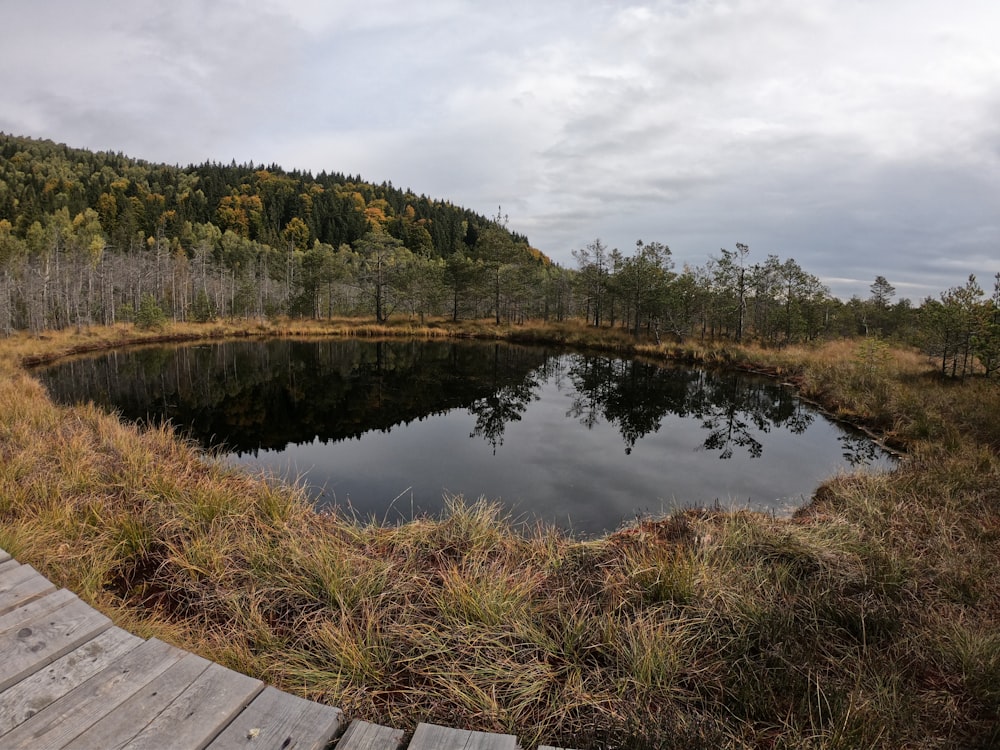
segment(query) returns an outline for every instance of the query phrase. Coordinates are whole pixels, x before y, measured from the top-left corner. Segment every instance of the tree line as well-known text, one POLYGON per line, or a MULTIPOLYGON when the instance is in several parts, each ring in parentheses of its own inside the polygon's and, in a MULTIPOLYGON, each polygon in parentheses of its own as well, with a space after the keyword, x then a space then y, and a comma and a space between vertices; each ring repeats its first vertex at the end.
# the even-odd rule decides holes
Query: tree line
POLYGON ((870 297, 841 301, 793 259, 756 258, 745 243, 721 250, 701 265, 676 268, 668 244, 638 240, 630 253, 607 247, 599 238, 574 252, 575 268, 562 268, 530 245, 527 238, 509 230, 501 210, 488 218, 447 202, 348 175, 281 170, 280 166, 203 164, 181 167, 149 163, 119 154, 74 149, 50 142, 0 134, 0 333, 126 322, 153 326, 164 320, 193 321, 243 317, 372 315, 380 323, 395 315, 493 319, 496 323, 583 318, 595 326, 620 327, 649 338, 753 340, 775 346, 843 335, 886 336, 917 345, 939 361, 942 374, 961 378, 977 370, 991 377, 1000 369, 1000 273, 989 296, 973 278, 915 306, 907 299, 895 301, 895 288, 881 275, 872 282, 870 297))

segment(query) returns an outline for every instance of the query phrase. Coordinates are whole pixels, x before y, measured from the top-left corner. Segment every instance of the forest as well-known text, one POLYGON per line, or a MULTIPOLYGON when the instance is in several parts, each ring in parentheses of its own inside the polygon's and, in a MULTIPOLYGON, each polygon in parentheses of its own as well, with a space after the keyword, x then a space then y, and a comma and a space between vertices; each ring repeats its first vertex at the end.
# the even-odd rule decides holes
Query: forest
POLYGON ((976 373, 995 377, 1000 367, 1000 272, 986 291, 974 277, 918 303, 897 298, 893 285, 880 274, 870 286, 870 296, 842 301, 792 258, 755 257, 746 243, 723 249, 700 265, 677 267, 667 243, 638 240, 627 254, 596 239, 573 252, 576 268, 561 267, 510 228, 501 208, 490 217, 386 183, 375 185, 345 174, 287 171, 276 165, 206 163, 184 167, 150 163, 118 153, 89 151, 41 140, 0 134, 0 335, 125 322, 154 328, 167 320, 205 322, 216 319, 355 316, 468 319, 491 317, 496 323, 583 318, 595 326, 619 327, 648 338, 753 341, 772 346, 859 334, 914 345, 936 360, 942 375, 959 378, 976 373))

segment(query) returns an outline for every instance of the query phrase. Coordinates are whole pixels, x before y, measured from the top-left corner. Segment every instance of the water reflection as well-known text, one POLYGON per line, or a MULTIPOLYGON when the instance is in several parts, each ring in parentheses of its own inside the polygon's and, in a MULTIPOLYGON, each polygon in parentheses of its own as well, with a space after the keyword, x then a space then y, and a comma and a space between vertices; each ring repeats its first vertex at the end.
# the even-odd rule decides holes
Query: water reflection
POLYGON ((247 462, 306 477, 317 489, 317 503, 350 503, 376 515, 406 489, 413 507, 435 512, 444 490, 532 503, 527 512, 557 521, 569 517, 575 529, 601 531, 641 509, 665 509, 671 505, 747 499, 775 506, 808 496, 819 480, 842 467, 868 463, 889 465, 878 447, 865 437, 833 426, 775 381, 737 372, 715 372, 506 344, 398 341, 277 341, 135 349, 66 362, 38 373, 55 397, 63 402, 93 401, 133 420, 170 421, 206 447, 225 450, 247 462))
POLYGON ((693 411, 709 432, 704 447, 719 451, 719 457, 725 459, 732 458, 734 448, 744 448, 752 457, 759 458, 763 451, 763 443, 755 435, 770 433, 772 428, 781 427, 796 435, 803 433, 815 418, 815 413, 798 400, 790 390, 770 381, 763 381, 743 373, 733 372, 703 384, 693 411))
POLYGON ((703 442, 704 449, 718 451, 721 459, 731 458, 735 448, 743 448, 754 458, 762 455, 764 444, 754 436, 754 431, 768 433, 772 427, 781 426, 798 435, 814 420, 814 413, 809 410, 787 389, 773 382, 739 372, 712 373, 684 368, 670 368, 634 360, 578 356, 570 365, 569 374, 576 392, 568 414, 590 429, 601 419, 616 425, 625 443, 625 453, 630 454, 637 441, 659 429, 665 417, 671 415, 696 418, 708 433, 703 442))
POLYGON ((527 409, 530 402, 538 399, 537 391, 541 385, 535 373, 536 368, 524 374, 520 380, 510 376, 511 371, 506 356, 510 352, 509 348, 494 344, 492 361, 489 371, 491 375, 491 387, 488 393, 475 399, 468 409, 469 413, 475 416, 476 420, 469 437, 482 437, 491 445, 495 456, 497 447, 502 445, 506 426, 510 422, 519 421, 527 409), (505 362, 501 363, 502 352, 505 362))
MULTIPOLYGON (((735 371, 717 373, 603 356, 553 353, 545 349, 493 344, 340 341, 308 342, 280 340, 264 344, 245 342, 179 347, 158 347, 77 360, 43 371, 43 380, 59 400, 96 402, 133 420, 174 423, 207 447, 221 446, 238 454, 314 441, 331 442, 360 438, 370 430, 384 431, 457 408, 466 408, 476 421, 469 437, 482 437, 496 453, 510 424, 520 420, 531 402, 538 400, 542 383, 551 380, 570 391, 571 403, 565 414, 590 430, 603 421, 616 427, 629 455, 639 440, 658 431, 668 415, 697 419, 706 433, 701 446, 728 460, 737 448, 758 459, 764 451, 759 435, 781 426, 798 435, 816 416, 786 388, 766 379, 735 371)), ((864 436, 843 435, 844 455, 855 464, 875 459, 879 449, 864 436)))
POLYGON ((207 448, 221 447, 238 454, 263 450, 277 450, 318 439, 326 443, 359 438, 370 431, 384 431, 457 408, 468 408, 481 416, 482 427, 476 432, 495 444, 501 444, 505 424, 517 417, 516 402, 530 400, 531 372, 551 356, 544 350, 495 344, 475 345, 433 342, 279 341, 232 342, 210 345, 144 348, 96 358, 74 360, 40 372, 40 376, 57 399, 70 402, 92 401, 135 421, 172 422, 207 448))
POLYGON ((858 432, 845 432, 837 438, 842 448, 842 455, 847 463, 853 467, 865 467, 879 462, 885 455, 884 449, 865 434, 858 432))

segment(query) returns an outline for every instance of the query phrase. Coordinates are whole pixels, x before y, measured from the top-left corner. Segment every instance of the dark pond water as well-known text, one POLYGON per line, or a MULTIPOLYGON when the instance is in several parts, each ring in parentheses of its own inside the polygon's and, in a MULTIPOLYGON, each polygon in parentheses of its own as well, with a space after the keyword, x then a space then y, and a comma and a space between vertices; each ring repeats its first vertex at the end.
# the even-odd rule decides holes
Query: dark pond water
POLYGON ((390 521, 442 510, 446 494, 502 499, 515 518, 548 520, 576 532, 600 534, 635 516, 690 505, 748 506, 784 512, 804 503, 824 477, 861 465, 887 470, 893 461, 868 439, 830 421, 775 381, 746 374, 664 366, 606 356, 490 343, 277 340, 138 349, 67 362, 38 372, 55 399, 65 402, 93 401, 132 420, 168 420, 209 449, 221 448, 231 461, 304 481, 318 506, 340 505, 361 515, 390 521))

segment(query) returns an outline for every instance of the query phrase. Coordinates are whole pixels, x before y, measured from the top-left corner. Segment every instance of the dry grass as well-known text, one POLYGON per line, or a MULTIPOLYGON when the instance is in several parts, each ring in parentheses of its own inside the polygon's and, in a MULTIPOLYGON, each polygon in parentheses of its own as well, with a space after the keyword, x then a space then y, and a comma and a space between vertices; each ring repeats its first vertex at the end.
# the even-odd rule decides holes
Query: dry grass
MULTIPOLYGON (((865 343, 841 342, 800 350, 641 347, 642 356, 728 363, 779 374, 840 413, 909 446, 911 459, 892 476, 845 475, 826 483, 812 504, 788 521, 747 513, 688 511, 641 523, 599 540, 576 541, 551 528, 515 529, 495 504, 455 502, 444 517, 382 527, 313 512, 301 492, 218 467, 166 429, 138 430, 91 407, 56 407, 17 362, 133 338, 129 329, 4 341, 0 350, 0 546, 76 592, 139 634, 157 636, 295 692, 337 705, 353 716, 409 728, 420 720, 517 733, 523 740, 578 747, 736 748, 989 747, 1000 743, 1000 583, 1000 483, 995 422, 981 412, 998 413, 997 383, 942 384, 913 353, 864 349, 865 343)), ((160 335, 508 335, 490 325, 373 328, 347 322, 279 327, 170 329, 160 335)), ((518 330, 518 337, 596 347, 602 334, 580 326, 518 330)), ((623 351, 633 346, 615 333, 606 345, 623 351)))

